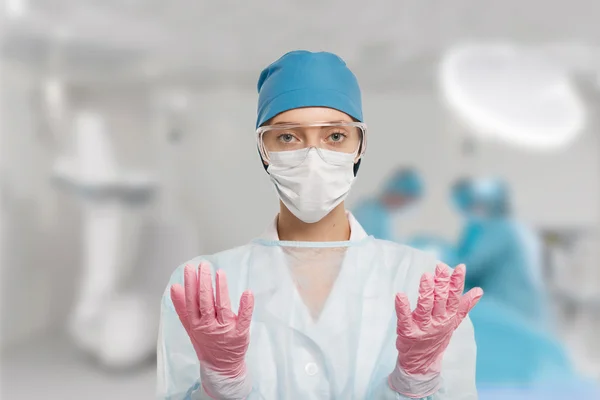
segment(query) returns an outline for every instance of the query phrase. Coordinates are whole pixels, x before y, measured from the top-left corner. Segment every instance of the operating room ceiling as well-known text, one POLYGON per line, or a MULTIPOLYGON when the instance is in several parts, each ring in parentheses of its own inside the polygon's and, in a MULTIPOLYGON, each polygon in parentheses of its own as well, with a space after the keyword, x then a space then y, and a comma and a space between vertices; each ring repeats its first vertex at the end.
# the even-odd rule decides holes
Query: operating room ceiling
POLYGON ((326 49, 340 53, 356 70, 363 84, 383 87, 392 81, 401 86, 416 86, 431 81, 435 60, 444 49, 458 42, 474 39, 503 39, 529 44, 566 41, 600 45, 600 3, 596 0, 524 1, 518 0, 456 0, 443 2, 430 0, 362 1, 353 0, 301 1, 254 0, 250 2, 185 0, 2 0, 5 4, 2 25, 2 56, 46 74, 59 69, 64 77, 77 81, 138 81, 150 79, 185 79, 203 84, 232 81, 245 84, 253 82, 257 71, 280 54, 293 48, 326 49))

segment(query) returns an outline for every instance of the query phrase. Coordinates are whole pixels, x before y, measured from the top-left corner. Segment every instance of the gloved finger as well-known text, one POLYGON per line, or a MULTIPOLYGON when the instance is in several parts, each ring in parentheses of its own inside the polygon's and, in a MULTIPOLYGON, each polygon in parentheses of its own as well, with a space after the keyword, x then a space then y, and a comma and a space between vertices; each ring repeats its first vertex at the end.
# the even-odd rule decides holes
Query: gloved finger
POLYGON ((200 319, 200 314, 198 300, 198 279, 196 271, 196 268, 190 265, 186 265, 184 271, 184 281, 186 306, 188 317, 191 326, 194 327, 198 326, 200 319))
POLYGON ((203 320, 210 320, 216 317, 215 312, 214 293, 213 289, 211 269, 208 264, 204 262, 200 264, 199 279, 199 301, 200 315, 203 320))
POLYGON ((253 310, 254 306, 254 297, 251 291, 245 291, 242 295, 240 299, 239 310, 238 308, 237 331, 240 333, 244 333, 248 332, 251 323, 253 310))
POLYGON ((413 328, 412 314, 408 297, 403 293, 398 293, 395 298, 395 306, 397 318, 397 334, 405 336, 409 334, 413 328))
POLYGON ((416 308, 413 314, 414 321, 419 327, 424 328, 428 326, 431 322, 432 316, 431 317, 434 301, 434 278, 430 273, 426 273, 421 277, 419 291, 419 296, 416 308))
POLYGON ((450 278, 453 271, 445 264, 441 263, 436 266, 434 281, 434 304, 432 314, 433 318, 438 319, 443 318, 446 312, 446 304, 448 299, 450 278))
POLYGON ((225 321, 233 314, 231 310, 231 306, 226 275, 223 270, 218 270, 216 273, 216 313, 217 321, 221 324, 225 324, 225 321))
POLYGON ((460 302, 459 308, 456 317, 456 326, 458 326, 471 310, 479 301, 483 295, 483 290, 478 287, 472 289, 463 296, 460 302))
POLYGON ((464 263, 456 267, 454 271, 450 280, 450 286, 446 308, 447 313, 452 316, 457 313, 458 309, 464 289, 465 283, 466 269, 464 263))
POLYGON ((171 286, 170 293, 173 304, 176 312, 184 328, 189 336, 190 332, 190 323, 188 319, 188 315, 186 305, 185 291, 183 285, 176 284, 171 286))

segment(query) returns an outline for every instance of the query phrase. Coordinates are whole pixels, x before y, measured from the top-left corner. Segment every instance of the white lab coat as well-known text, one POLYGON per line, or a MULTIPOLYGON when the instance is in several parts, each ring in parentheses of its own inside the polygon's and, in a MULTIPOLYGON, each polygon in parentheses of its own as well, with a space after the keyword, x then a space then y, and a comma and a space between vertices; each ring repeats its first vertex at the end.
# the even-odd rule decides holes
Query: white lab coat
MULTIPOLYGON (((280 383, 281 372, 278 367, 282 354, 274 354, 271 342, 272 336, 264 324, 253 324, 251 328, 251 344, 246 359, 254 387, 248 399, 330 399, 329 380, 323 360, 341 353, 351 339, 356 352, 349 371, 340 372, 353 374, 352 397, 356 399, 407 399, 388 387, 387 377, 393 370, 397 358, 395 324, 394 295, 398 292, 406 292, 414 308, 416 304, 420 276, 426 272, 435 272, 436 260, 426 253, 391 242, 376 240, 377 252, 391 261, 383 268, 366 281, 362 303, 362 314, 359 332, 343 332, 338 310, 346 300, 332 291, 320 318, 326 325, 321 330, 339 329, 340 335, 326 343, 317 340, 295 341, 293 347, 284 356, 288 364, 293 359, 293 383, 280 383)), ((158 396, 162 399, 210 399, 199 383, 199 364, 191 343, 179 321, 170 298, 170 286, 176 283, 183 284, 183 269, 186 264, 198 265, 202 259, 225 270, 228 280, 232 305, 236 307, 247 279, 248 246, 244 246, 208 257, 199 257, 179 267, 173 274, 162 301, 161 332, 158 344, 158 396)), ((473 326, 467 317, 455 332, 444 356, 442 368, 442 388, 427 400, 476 400, 475 375, 476 349, 473 326)), ((288 309, 290 296, 278 299, 276 295, 269 305, 274 316, 287 321, 300 336, 313 328, 298 314, 290 321, 288 309)), ((359 241, 368 236, 352 215, 348 213, 351 230, 351 241, 359 241)), ((267 240, 279 240, 274 222, 261 237, 267 240)), ((271 289, 267 283, 265 288, 253 287, 255 297, 271 289)), ((337 280, 346 279, 343 267, 337 280)), ((336 366, 336 374, 341 370, 336 366)))

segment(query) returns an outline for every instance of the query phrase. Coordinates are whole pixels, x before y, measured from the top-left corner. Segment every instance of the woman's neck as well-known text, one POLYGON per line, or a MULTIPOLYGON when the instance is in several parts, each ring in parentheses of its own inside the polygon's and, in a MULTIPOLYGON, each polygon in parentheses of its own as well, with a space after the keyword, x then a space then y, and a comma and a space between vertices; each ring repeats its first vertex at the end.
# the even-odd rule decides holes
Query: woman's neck
POLYGON ((280 202, 280 211, 277 222, 278 235, 280 240, 289 241, 323 242, 338 241, 346 241, 350 239, 350 226, 343 202, 339 205, 326 216, 318 222, 310 224, 304 222, 300 220, 295 216, 280 202))

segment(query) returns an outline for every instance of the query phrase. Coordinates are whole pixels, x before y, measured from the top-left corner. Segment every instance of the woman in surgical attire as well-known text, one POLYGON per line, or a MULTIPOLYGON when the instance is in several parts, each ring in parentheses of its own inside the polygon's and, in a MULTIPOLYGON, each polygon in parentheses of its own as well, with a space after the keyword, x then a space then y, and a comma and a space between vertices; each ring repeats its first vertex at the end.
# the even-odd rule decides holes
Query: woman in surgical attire
POLYGON ((353 210, 353 214, 367 234, 371 235, 378 239, 399 241, 393 231, 393 227, 394 217, 399 214, 404 216, 414 209, 423 196, 423 182, 416 170, 410 168, 402 167, 397 170, 386 182, 381 193, 376 197, 366 199, 359 203, 353 210))
POLYGON ((280 211, 264 234, 247 245, 212 255, 198 257, 175 269, 163 298, 158 353, 158 397, 165 399, 402 399, 476 400, 474 332, 467 315, 484 293, 477 287, 463 295, 465 268, 462 264, 453 270, 419 250, 369 237, 343 204, 357 174, 366 149, 367 129, 363 119, 360 90, 355 76, 338 56, 324 52, 293 51, 284 55, 265 69, 258 79, 258 108, 256 138, 261 161, 280 198, 280 211))

